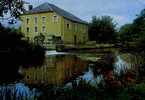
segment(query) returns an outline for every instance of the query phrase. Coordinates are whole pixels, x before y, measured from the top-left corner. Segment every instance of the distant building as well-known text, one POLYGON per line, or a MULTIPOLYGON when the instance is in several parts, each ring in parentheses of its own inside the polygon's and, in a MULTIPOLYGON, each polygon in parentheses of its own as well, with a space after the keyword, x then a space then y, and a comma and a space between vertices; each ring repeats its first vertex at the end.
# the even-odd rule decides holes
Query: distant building
POLYGON ((74 44, 85 43, 88 39, 88 23, 82 20, 70 13, 52 4, 48 3, 44 3, 35 8, 29 7, 32 8, 28 11, 21 15, 22 22, 21 27, 21 32, 24 33, 25 37, 34 42, 36 42, 36 37, 42 35, 45 37, 44 42, 44 44, 50 43, 48 42, 52 40, 54 42, 61 40, 64 43, 69 43, 74 44))

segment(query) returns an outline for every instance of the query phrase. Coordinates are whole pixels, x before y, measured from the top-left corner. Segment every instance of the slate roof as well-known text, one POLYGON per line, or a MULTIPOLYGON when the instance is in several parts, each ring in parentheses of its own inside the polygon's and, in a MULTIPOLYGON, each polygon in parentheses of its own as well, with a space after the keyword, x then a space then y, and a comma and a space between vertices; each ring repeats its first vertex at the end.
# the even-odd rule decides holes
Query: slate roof
POLYGON ((26 12, 25 14, 41 13, 42 12, 49 12, 53 11, 57 13, 57 14, 66 18, 67 19, 71 20, 75 22, 86 24, 88 24, 88 23, 84 21, 70 13, 52 4, 46 2, 42 4, 37 7, 32 9, 32 10, 26 12))

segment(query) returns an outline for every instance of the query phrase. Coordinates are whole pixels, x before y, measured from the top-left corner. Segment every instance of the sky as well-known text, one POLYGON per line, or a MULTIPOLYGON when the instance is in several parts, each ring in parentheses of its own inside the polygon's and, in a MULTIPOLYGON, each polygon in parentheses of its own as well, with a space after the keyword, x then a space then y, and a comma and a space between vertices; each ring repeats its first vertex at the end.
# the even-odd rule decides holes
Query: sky
POLYGON ((24 0, 31 3, 29 4, 33 4, 34 8, 35 7, 42 3, 47 2, 54 4, 59 7, 62 8, 67 11, 88 22, 90 22, 92 18, 92 16, 101 16, 106 15, 110 16, 114 18, 114 22, 119 26, 123 25, 127 23, 131 23, 136 17, 136 15, 140 13, 141 10, 145 8, 145 0, 24 0))

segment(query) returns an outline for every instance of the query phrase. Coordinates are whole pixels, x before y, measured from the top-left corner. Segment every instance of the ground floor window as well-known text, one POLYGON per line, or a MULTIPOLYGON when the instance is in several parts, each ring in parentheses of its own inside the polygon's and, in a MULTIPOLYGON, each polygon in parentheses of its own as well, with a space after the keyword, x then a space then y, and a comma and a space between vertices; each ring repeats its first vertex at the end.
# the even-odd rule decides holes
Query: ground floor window
POLYGON ((38 27, 36 25, 34 28, 35 32, 38 32, 38 27))
POLYGON ((30 31, 30 28, 28 26, 26 29, 27 33, 31 32, 30 31))

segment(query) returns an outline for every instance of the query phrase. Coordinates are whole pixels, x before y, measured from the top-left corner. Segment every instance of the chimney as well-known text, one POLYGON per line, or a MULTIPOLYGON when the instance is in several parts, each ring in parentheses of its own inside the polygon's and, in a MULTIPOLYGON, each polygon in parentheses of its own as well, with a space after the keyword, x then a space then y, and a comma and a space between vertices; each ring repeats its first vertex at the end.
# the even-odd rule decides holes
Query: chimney
POLYGON ((28 10, 32 10, 33 8, 32 4, 31 6, 30 4, 28 7, 28 10))

